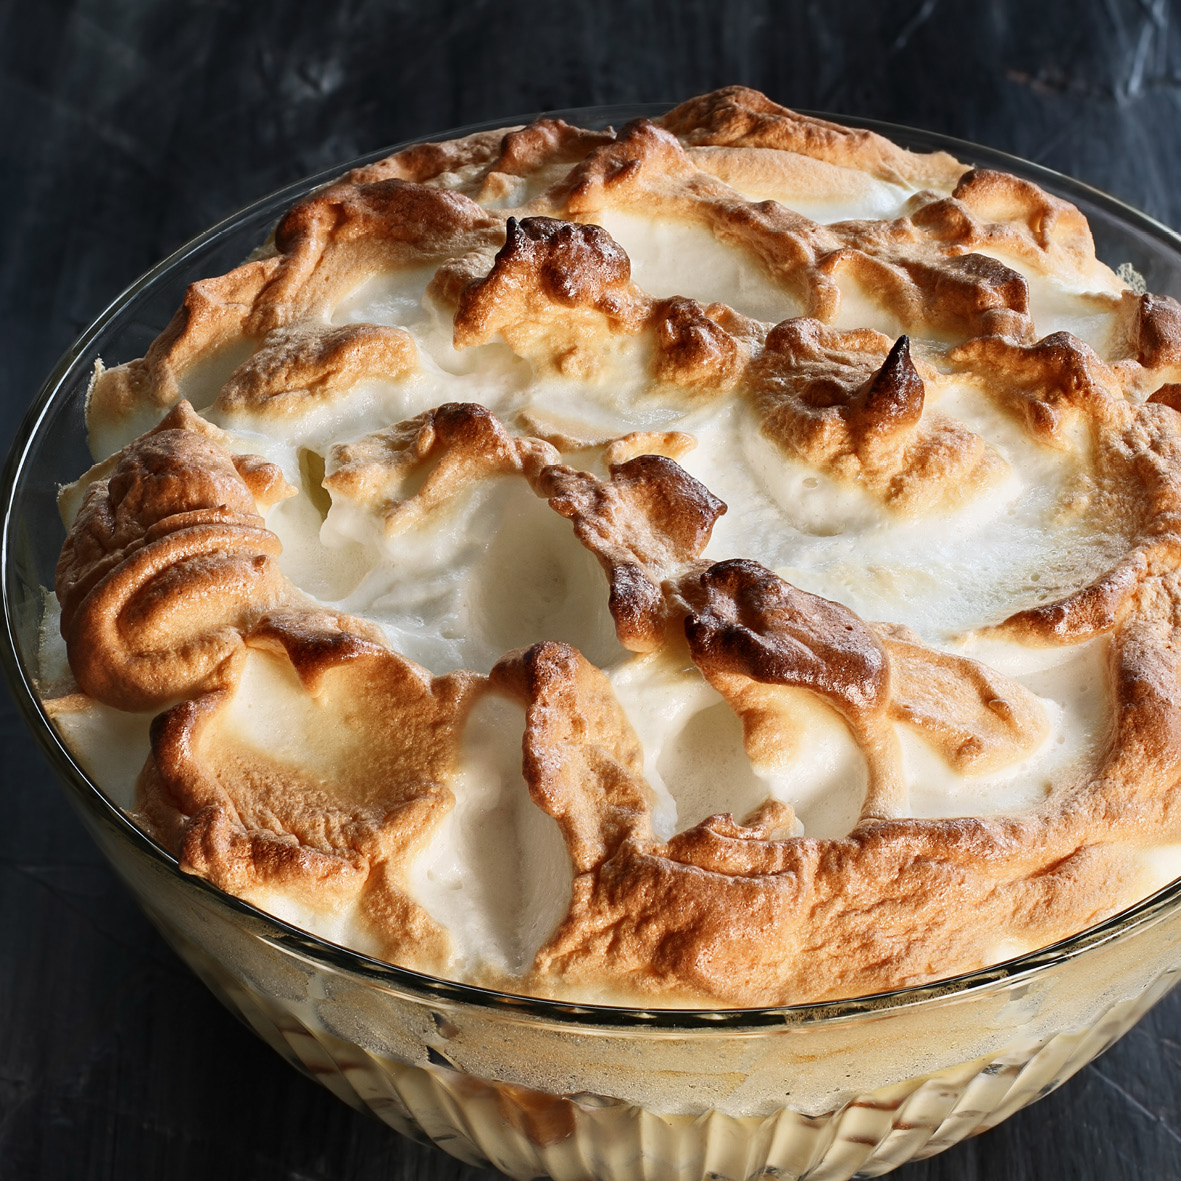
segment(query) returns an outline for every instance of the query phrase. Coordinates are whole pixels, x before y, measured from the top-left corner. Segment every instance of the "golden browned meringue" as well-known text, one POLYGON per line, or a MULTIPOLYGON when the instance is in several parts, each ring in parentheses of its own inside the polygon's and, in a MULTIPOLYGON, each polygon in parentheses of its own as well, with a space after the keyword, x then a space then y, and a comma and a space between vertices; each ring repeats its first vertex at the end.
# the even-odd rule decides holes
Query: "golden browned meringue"
POLYGON ((859 995, 958 974, 1072 934, 1161 886, 1181 869, 1181 308, 1170 299, 1134 293, 1096 257, 1085 218, 1031 183, 791 112, 734 86, 617 130, 585 131, 556 120, 403 150, 302 199, 252 262, 195 286, 146 357, 97 373, 87 411, 97 466, 62 497, 68 531, 56 585, 69 675, 45 658, 50 714, 100 780, 96 719, 141 718, 117 740, 138 775, 127 809, 193 873, 336 941, 420 970, 526 994, 645 1005, 772 1005, 859 995))

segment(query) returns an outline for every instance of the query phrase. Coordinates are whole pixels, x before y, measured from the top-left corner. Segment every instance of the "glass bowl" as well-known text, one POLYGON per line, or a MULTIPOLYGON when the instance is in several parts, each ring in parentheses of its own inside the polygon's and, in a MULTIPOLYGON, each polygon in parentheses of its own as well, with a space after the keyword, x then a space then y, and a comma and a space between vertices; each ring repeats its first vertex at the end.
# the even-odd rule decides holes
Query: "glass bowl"
MULTIPOLYGON (((645 1179, 845 1178, 878 1175, 982 1131, 1062 1083, 1131 1027, 1173 985, 1181 968, 1181 881, 1076 937, 995 967, 924 986, 841 1002, 754 1010, 640 1010, 568 1004, 499 994, 398 969, 304 933, 180 870, 174 857, 133 825, 82 771, 45 716, 36 688, 37 634, 63 535, 56 505, 57 488, 90 466, 82 410, 96 357, 114 364, 142 355, 177 307, 189 282, 236 266, 260 242, 291 203, 350 167, 387 155, 389 148, 283 189, 233 216, 181 248, 121 294, 64 356, 26 417, 8 459, 3 484, 2 582, 4 634, 0 657, 19 707, 89 831, 164 937, 222 1001, 279 1053, 352 1105, 473 1165, 489 1163, 514 1177, 645 1179)), ((1181 236, 1085 185, 995 151, 904 128, 859 121, 912 149, 949 151, 966 162, 1016 173, 1073 202, 1089 218, 1100 258, 1159 293, 1181 296, 1181 236)), ((630 106, 557 112, 574 122, 599 127, 667 109, 630 106)), ((447 132, 441 138, 527 120, 508 120, 447 132)))

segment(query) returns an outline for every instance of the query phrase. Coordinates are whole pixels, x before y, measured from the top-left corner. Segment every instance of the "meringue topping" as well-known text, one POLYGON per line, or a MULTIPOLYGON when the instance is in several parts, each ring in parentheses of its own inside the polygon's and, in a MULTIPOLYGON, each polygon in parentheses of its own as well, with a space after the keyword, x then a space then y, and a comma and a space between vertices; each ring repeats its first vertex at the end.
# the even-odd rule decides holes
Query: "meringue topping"
POLYGON ((43 645, 47 707, 86 768, 193 873, 330 939, 412 968, 512 992, 618 1004, 753 1006, 843 998, 959 974, 1078 931, 1165 884, 1181 829, 1172 801, 1181 754, 1181 309, 1169 298, 1134 293, 1099 259, 1079 210, 1026 181, 788 111, 753 91, 731 86, 618 130, 581 130, 556 120, 409 148, 301 199, 252 261, 196 285, 146 357, 98 372, 87 409, 96 466, 61 497, 68 531, 56 583, 64 648, 43 645))

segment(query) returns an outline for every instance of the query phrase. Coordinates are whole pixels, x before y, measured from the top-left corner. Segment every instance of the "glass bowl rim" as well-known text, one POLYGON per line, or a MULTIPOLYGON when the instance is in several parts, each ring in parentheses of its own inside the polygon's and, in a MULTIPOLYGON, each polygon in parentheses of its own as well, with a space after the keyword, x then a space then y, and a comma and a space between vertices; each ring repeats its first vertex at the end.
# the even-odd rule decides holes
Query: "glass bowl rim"
MULTIPOLYGON (((184 882, 233 922, 248 924, 259 937, 303 958, 358 977, 383 989, 453 1004, 464 1004, 510 1016, 613 1031, 670 1029, 737 1033, 774 1026, 800 1026, 887 1013, 941 1000, 952 1001, 1021 982, 1095 948, 1155 924, 1181 904, 1181 878, 1130 907, 1078 933, 1001 963, 927 983, 852 998, 757 1008, 650 1008, 583 1003, 499 992, 414 971, 381 961, 304 931, 180 869, 177 858, 138 827, 83 771, 47 718, 17 639, 9 584, 17 502, 28 475, 27 462, 46 416, 93 362, 92 346, 109 322, 144 291, 177 275, 190 257, 268 209, 278 217, 292 203, 355 168, 418 143, 442 141, 482 131, 518 126, 546 116, 594 126, 662 115, 675 103, 632 103, 561 109, 489 120, 416 137, 367 153, 271 191, 196 235, 133 281, 101 311, 59 359, 18 427, 4 465, 0 527, 0 603, 4 612, 0 664, 23 720, 86 819, 105 828, 162 871, 184 882)), ((890 122, 804 110, 807 115, 879 133, 903 145, 939 151, 1012 171, 1065 196, 1076 196, 1140 231, 1181 258, 1181 235, 1157 220, 1098 189, 1039 164, 969 141, 890 122)))

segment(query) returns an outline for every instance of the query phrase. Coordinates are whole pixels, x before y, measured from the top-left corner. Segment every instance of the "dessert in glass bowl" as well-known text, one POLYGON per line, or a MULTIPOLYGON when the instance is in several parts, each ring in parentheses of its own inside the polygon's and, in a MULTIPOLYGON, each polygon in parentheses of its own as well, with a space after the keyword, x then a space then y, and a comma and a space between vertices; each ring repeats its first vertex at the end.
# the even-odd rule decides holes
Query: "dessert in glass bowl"
POLYGON ((462 1156, 524 1176, 870 1176, 994 1123, 1078 1069, 1160 996, 1181 962, 1176 909, 1181 833, 1174 796, 1181 343, 1177 246, 1150 221, 1041 170, 909 132, 908 145, 785 110, 754 92, 732 87, 647 117, 550 119, 413 146, 257 205, 145 279, 78 344, 17 445, 6 536, 7 612, 28 707, 104 848, 181 954, 273 1044, 344 1096, 462 1156), (138 360, 95 366, 134 354, 120 335, 181 275, 193 281, 171 323, 138 360), (65 541, 20 533, 58 479, 65 541), (93 467, 78 479, 82 397, 93 467), (72 439, 49 471, 47 437, 72 439))

